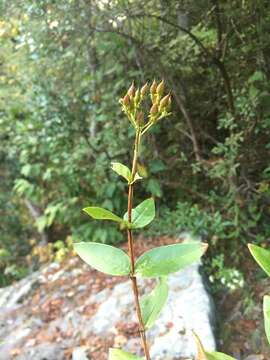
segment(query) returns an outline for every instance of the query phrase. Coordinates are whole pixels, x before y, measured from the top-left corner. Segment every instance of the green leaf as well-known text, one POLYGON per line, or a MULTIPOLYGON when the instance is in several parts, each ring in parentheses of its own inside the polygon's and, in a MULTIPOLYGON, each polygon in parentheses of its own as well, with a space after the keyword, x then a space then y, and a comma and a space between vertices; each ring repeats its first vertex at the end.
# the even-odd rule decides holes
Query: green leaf
POLYGON ((252 255, 256 261, 265 272, 270 276, 270 251, 256 245, 250 244, 248 244, 248 247, 252 255))
POLYGON ((257 81, 262 81, 264 80, 264 76, 263 72, 259 71, 255 71, 248 79, 248 83, 251 83, 257 81))
POLYGON ((31 164, 26 164, 22 167, 21 172, 22 174, 27 177, 29 176, 31 172, 32 166, 31 164))
POLYGON ((206 352, 198 335, 194 332, 193 333, 197 348, 197 355, 196 359, 199 360, 236 360, 233 358, 232 357, 220 352, 206 352))
POLYGON ((206 358, 208 360, 234 360, 236 359, 232 357, 220 352, 205 352, 206 358))
POLYGON ((147 190, 151 192, 151 194, 157 197, 161 197, 162 196, 162 192, 159 182, 155 179, 150 179, 147 184, 147 190))
POLYGON ((156 159, 150 162, 151 173, 155 174, 156 173, 166 170, 166 166, 160 159, 156 159))
POLYGON ((122 250, 112 246, 98 243, 87 242, 74 243, 74 248, 78 255, 89 265, 101 272, 115 276, 119 276, 128 275, 130 272, 130 260, 127 254, 122 250))
MULTIPOLYGON (((154 199, 152 198, 148 198, 150 199, 145 200, 135 208, 133 210, 132 208, 132 213, 131 220, 132 218, 131 224, 131 228, 133 229, 142 228, 146 226, 154 219, 155 215, 155 206, 154 199)), ((125 213, 124 218, 125 221, 128 221, 128 217, 127 213, 125 213)))
POLYGON ((110 211, 103 208, 97 207, 88 207, 83 209, 83 211, 87 213, 90 216, 95 219, 104 220, 109 220, 117 222, 123 222, 123 219, 114 214, 110 211))
POLYGON ((158 247, 150 250, 146 252, 136 261, 135 268, 135 272, 138 276, 145 277, 154 277, 165 276, 178 271, 187 266, 198 260, 203 255, 207 248, 207 244, 202 243, 198 242, 191 242, 187 243, 182 243, 158 247))
POLYGON ((264 323, 266 335, 269 343, 270 345, 270 296, 266 295, 265 295, 263 299, 263 305, 264 319, 264 323))
POLYGON ((142 360, 145 358, 139 357, 137 356, 119 349, 115 349, 111 348, 109 350, 109 360, 142 360))
POLYGON ((112 162, 112 170, 116 172, 119 175, 123 177, 127 180, 128 184, 132 184, 139 180, 143 178, 137 173, 135 175, 133 180, 131 181, 132 174, 129 168, 126 166, 118 162, 112 162))
POLYGON ((111 163, 112 167, 112 170, 116 172, 119 175, 125 178, 127 181, 129 183, 131 179, 131 173, 130 169, 126 166, 118 162, 113 162, 111 163))
POLYGON ((150 294, 142 296, 141 303, 142 316, 144 324, 146 329, 148 329, 153 326, 153 325, 160 315, 161 311, 165 304, 168 296, 168 286, 166 277, 159 278, 159 282, 150 294))

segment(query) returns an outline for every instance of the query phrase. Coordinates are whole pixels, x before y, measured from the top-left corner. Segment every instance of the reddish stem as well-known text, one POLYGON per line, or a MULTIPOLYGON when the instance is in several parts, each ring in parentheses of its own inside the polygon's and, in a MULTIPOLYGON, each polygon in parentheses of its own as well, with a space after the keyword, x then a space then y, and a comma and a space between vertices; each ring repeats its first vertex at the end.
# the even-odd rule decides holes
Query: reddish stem
MULTIPOLYGON (((135 273, 135 264, 134 245, 132 233, 132 229, 128 229, 127 232, 129 253, 131 265, 131 269, 130 278, 132 283, 132 287, 134 296, 136 311, 137 316, 139 325, 139 329, 142 345, 147 360, 151 360, 145 332, 139 300, 139 292, 137 283, 137 279, 135 273)), ((136 135, 134 149, 134 154, 133 159, 131 179, 128 190, 128 222, 131 223, 132 221, 132 214, 133 194, 134 184, 132 183, 134 179, 136 173, 137 167, 137 160, 141 134, 140 130, 136 130, 136 135)))

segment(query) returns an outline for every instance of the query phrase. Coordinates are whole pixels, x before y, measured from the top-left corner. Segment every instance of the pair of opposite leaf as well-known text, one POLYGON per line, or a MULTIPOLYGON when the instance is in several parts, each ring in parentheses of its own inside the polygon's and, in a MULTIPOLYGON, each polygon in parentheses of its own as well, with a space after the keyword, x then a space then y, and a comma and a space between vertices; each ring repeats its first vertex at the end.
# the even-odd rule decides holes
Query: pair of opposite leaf
MULTIPOLYGON (((114 221, 119 223, 122 229, 127 228, 135 229, 142 228, 146 226, 154 219, 155 215, 155 207, 154 200, 151 198, 145 200, 135 208, 132 211, 131 218, 132 216, 132 223, 128 223, 128 216, 127 211, 122 218, 108 210, 100 207, 87 207, 83 209, 88 215, 95 219, 100 220, 107 220, 114 221)), ((129 185, 142 178, 140 176, 137 172, 133 177, 130 169, 126 166, 118 162, 112 162, 112 170, 125 179, 129 185)))
POLYGON ((128 228, 135 229, 142 228, 148 225, 154 219, 155 215, 155 206, 153 198, 149 198, 140 203, 136 208, 132 209, 132 221, 130 224, 128 221, 128 216, 127 211, 122 218, 108 210, 100 207, 87 207, 82 210, 93 218, 99 220, 108 220, 118 222, 123 228, 127 227, 128 228))
MULTIPOLYGON (((199 242, 186 242, 162 246, 154 248, 144 253, 136 260, 135 267, 135 275, 144 278, 155 278, 165 276, 178 271, 198 260, 203 255, 207 248, 207 245, 199 242)), ((131 271, 130 258, 123 250, 113 246, 105 244, 89 242, 74 243, 74 248, 80 257, 89 265, 101 272, 114 276, 129 276, 131 271)))

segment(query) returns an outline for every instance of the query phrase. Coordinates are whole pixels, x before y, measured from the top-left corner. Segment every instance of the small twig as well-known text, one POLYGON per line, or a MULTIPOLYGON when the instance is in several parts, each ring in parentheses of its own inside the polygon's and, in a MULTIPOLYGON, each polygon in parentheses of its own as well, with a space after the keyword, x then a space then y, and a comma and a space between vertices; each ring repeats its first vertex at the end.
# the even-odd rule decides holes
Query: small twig
POLYGON ((220 14, 219 0, 212 0, 212 1, 214 4, 214 11, 216 20, 217 34, 216 48, 217 52, 217 58, 220 59, 222 55, 222 44, 223 32, 221 19, 220 14))

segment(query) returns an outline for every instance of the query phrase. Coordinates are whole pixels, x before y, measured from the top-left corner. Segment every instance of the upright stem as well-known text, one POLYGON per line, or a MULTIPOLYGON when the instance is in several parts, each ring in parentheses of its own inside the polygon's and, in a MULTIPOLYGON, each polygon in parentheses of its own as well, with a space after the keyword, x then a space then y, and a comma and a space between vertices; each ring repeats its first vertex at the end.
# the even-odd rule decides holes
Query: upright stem
MULTIPOLYGON (((132 232, 131 228, 127 230, 129 253, 131 265, 131 272, 130 277, 132 284, 132 286, 135 302, 136 311, 139 324, 139 330, 143 349, 147 360, 151 360, 149 350, 147 343, 145 332, 139 300, 139 294, 136 275, 135 274, 135 265, 134 246, 132 232)), ((136 173, 137 167, 137 163, 141 134, 141 130, 137 128, 136 132, 132 169, 131 182, 128 189, 128 221, 131 222, 132 220, 133 191, 134 186, 133 181, 136 173)))

